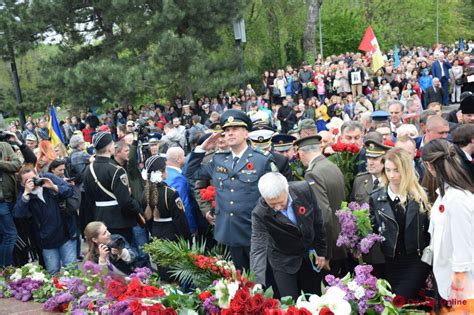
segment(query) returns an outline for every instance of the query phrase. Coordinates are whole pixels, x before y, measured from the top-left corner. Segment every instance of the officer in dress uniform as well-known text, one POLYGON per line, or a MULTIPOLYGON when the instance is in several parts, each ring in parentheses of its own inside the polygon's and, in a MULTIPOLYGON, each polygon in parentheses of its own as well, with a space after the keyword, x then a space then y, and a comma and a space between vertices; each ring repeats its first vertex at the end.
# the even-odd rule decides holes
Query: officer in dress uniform
POLYGON ((289 177, 287 177, 289 182, 290 181, 304 180, 304 168, 300 161, 295 158, 295 154, 293 146, 293 142, 297 140, 296 137, 290 135, 284 134, 278 134, 273 136, 271 140, 274 151, 288 158, 288 163, 291 173, 289 177))
MULTIPOLYGON (((391 149, 391 147, 385 145, 375 140, 367 140, 365 143, 366 148, 367 166, 367 172, 359 173, 354 180, 351 196, 351 200, 359 203, 360 204, 369 202, 372 191, 376 189, 381 182, 380 178, 384 172, 383 157, 387 151, 391 149)), ((377 277, 384 278, 385 274, 385 259, 381 249, 381 243, 376 243, 369 253, 363 257, 364 261, 372 265, 374 269, 373 274, 377 277)))
POLYGON ((130 243, 132 243, 133 237, 133 228, 137 223, 137 217, 140 213, 140 206, 138 202, 132 198, 126 171, 121 167, 117 165, 111 157, 115 151, 115 147, 110 133, 102 132, 98 132, 92 139, 96 152, 96 158, 87 168, 84 175, 84 187, 86 196, 87 208, 92 211, 87 214, 87 222, 96 221, 102 221, 107 226, 109 231, 113 234, 120 234, 130 243))
POLYGON ((258 126, 253 128, 249 134, 249 138, 251 142, 252 147, 257 150, 266 151, 271 153, 276 165, 279 172, 289 179, 291 175, 291 170, 289 166, 289 161, 287 157, 271 150, 271 140, 275 133, 275 132, 272 128, 265 126, 258 126))
MULTIPOLYGON (((247 144, 248 132, 252 127, 252 123, 250 119, 244 112, 231 109, 223 113, 220 120, 230 151, 216 152, 212 160, 205 164, 201 163, 207 151, 212 150, 221 135, 220 133, 214 133, 200 146, 196 147, 195 151, 191 153, 186 168, 185 176, 192 179, 211 179, 216 191, 215 229, 215 238, 218 242, 228 246, 235 266, 239 269, 249 269, 249 258, 251 231, 251 214, 260 196, 258 188, 258 179, 265 173, 277 170, 270 153, 255 150, 247 144)), ((210 211, 207 215, 208 222, 212 220, 214 216, 210 211)))

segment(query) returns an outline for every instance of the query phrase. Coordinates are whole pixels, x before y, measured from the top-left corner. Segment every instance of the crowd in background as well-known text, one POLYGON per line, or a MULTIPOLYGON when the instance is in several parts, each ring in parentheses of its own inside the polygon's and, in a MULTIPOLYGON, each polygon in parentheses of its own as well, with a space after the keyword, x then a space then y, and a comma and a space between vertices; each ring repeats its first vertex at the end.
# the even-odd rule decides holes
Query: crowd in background
MULTIPOLYGON (((17 122, 2 128, 0 167, 1 190, 0 201, 0 266, 21 265, 36 259, 53 274, 62 266, 83 259, 81 243, 86 242, 88 250, 85 258, 111 264, 125 274, 134 266, 150 266, 149 258, 140 248, 152 236, 166 238, 201 236, 212 240, 211 228, 216 218, 198 191, 210 184, 186 176, 190 154, 202 145, 211 134, 224 130, 222 117, 228 109, 242 111, 257 128, 249 130, 248 143, 282 159, 278 169, 289 181, 302 180, 310 181, 308 174, 312 159, 318 156, 327 157, 334 154, 333 143, 355 144, 360 150, 350 201, 369 202, 373 208, 392 207, 400 237, 384 228, 389 222, 379 212, 373 212, 374 223, 387 240, 371 263, 385 267, 378 269, 391 283, 397 294, 413 297, 424 285, 429 273, 434 271, 442 299, 448 299, 453 293, 472 299, 472 291, 463 295, 455 289, 474 282, 474 245, 468 235, 473 228, 474 210, 472 206, 473 183, 474 125, 474 60, 471 51, 453 51, 441 46, 436 48, 402 48, 396 58, 392 50, 384 54, 385 65, 374 73, 370 67, 370 59, 358 53, 348 53, 280 69, 265 71, 261 81, 248 85, 234 94, 224 91, 215 96, 186 100, 178 95, 174 101, 132 106, 116 106, 99 115, 92 111, 77 113, 66 117, 59 123, 66 143, 52 144, 48 127, 48 115, 36 120, 29 116, 24 127, 17 122), (87 180, 89 165, 97 159, 98 153, 112 156, 114 164, 123 169, 134 205, 144 217, 144 224, 131 223, 129 235, 110 226, 108 218, 99 220, 89 212, 87 180), (422 263, 420 252, 430 244, 430 234, 436 245, 442 238, 443 248, 434 248, 435 262, 432 268, 422 263), (452 235, 448 238, 438 230, 443 224, 440 204, 456 212, 444 229, 451 229, 452 235), (307 148, 291 146, 294 140, 320 136, 320 142, 307 148), (103 151, 110 143, 100 142, 105 132, 114 140, 114 150, 103 151), (405 216, 418 216, 418 226, 406 224, 405 216), (173 217, 174 228, 164 231, 162 223, 173 217), (447 265, 440 262, 446 254, 454 255, 447 265), (279 138, 290 142, 288 147, 279 147, 279 138), (451 103, 462 105, 449 111, 444 108, 451 103), (371 155, 369 148, 384 153, 371 155), (371 189, 362 189, 369 181, 371 189)), ((349 271, 347 252, 331 260, 340 263, 331 270, 349 271)), ((229 152, 228 138, 220 137, 214 152, 229 152)), ((316 200, 326 198, 330 204, 337 203, 331 193, 318 191, 316 200)), ((329 228, 336 230, 337 222, 325 223, 329 228)), ((333 246, 334 239, 327 238, 328 248, 333 246)))

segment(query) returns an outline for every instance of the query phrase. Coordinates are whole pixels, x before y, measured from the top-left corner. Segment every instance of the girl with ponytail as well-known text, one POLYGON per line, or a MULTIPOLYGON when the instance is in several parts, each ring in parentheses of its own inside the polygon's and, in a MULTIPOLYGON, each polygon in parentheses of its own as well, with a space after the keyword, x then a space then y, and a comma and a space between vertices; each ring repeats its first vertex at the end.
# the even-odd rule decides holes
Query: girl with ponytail
POLYGON ((180 237, 186 239, 190 239, 191 235, 186 218, 182 201, 177 191, 167 185, 164 181, 167 175, 166 168, 166 159, 157 155, 149 157, 145 162, 145 167, 142 172, 142 176, 146 183, 141 203, 145 210, 144 214, 150 228, 151 236, 161 239, 176 240, 180 237))

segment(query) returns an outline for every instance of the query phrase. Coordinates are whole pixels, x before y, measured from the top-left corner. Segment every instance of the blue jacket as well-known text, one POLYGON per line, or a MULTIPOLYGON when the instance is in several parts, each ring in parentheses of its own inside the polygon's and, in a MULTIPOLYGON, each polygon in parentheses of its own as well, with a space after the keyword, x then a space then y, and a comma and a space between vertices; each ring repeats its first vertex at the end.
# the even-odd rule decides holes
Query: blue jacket
POLYGON ((196 215, 197 211, 195 211, 192 200, 189 184, 186 177, 182 173, 175 169, 167 166, 167 177, 165 181, 168 185, 174 188, 178 193, 184 205, 185 213, 191 233, 195 233, 198 227, 196 215))
POLYGON ((52 180, 54 184, 58 186, 60 192, 56 193, 52 190, 47 188, 43 188, 43 195, 45 203, 39 199, 36 195, 30 194, 30 200, 28 201, 23 198, 24 187, 21 187, 16 203, 13 210, 14 217, 18 218, 33 217, 36 224, 36 230, 38 231, 42 248, 47 249, 57 248, 63 245, 69 238, 68 233, 69 223, 62 215, 59 208, 58 199, 65 199, 73 196, 73 187, 58 177, 49 173, 45 173, 40 177, 46 177, 52 180))
POLYGON ((431 85, 432 87, 432 77, 428 75, 424 75, 420 77, 419 80, 420 87, 424 93, 431 85))
MULTIPOLYGON (((431 68, 431 72, 433 76, 441 80, 442 78, 442 72, 440 63, 437 61, 436 61, 432 63, 431 68)), ((445 79, 449 79, 449 70, 451 67, 450 63, 449 62, 445 60, 443 63, 443 65, 444 75, 445 79)))

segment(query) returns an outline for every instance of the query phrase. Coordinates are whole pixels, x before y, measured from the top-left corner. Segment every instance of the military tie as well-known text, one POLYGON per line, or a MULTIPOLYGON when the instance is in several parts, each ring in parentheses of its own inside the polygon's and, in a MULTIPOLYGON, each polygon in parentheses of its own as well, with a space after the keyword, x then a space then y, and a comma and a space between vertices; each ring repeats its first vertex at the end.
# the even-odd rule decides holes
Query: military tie
POLYGON ((233 159, 233 163, 232 168, 234 169, 238 162, 239 161, 239 157, 235 156, 233 159))
POLYGON ((377 187, 379 184, 379 180, 380 179, 376 178, 373 184, 374 184, 374 187, 377 187))

